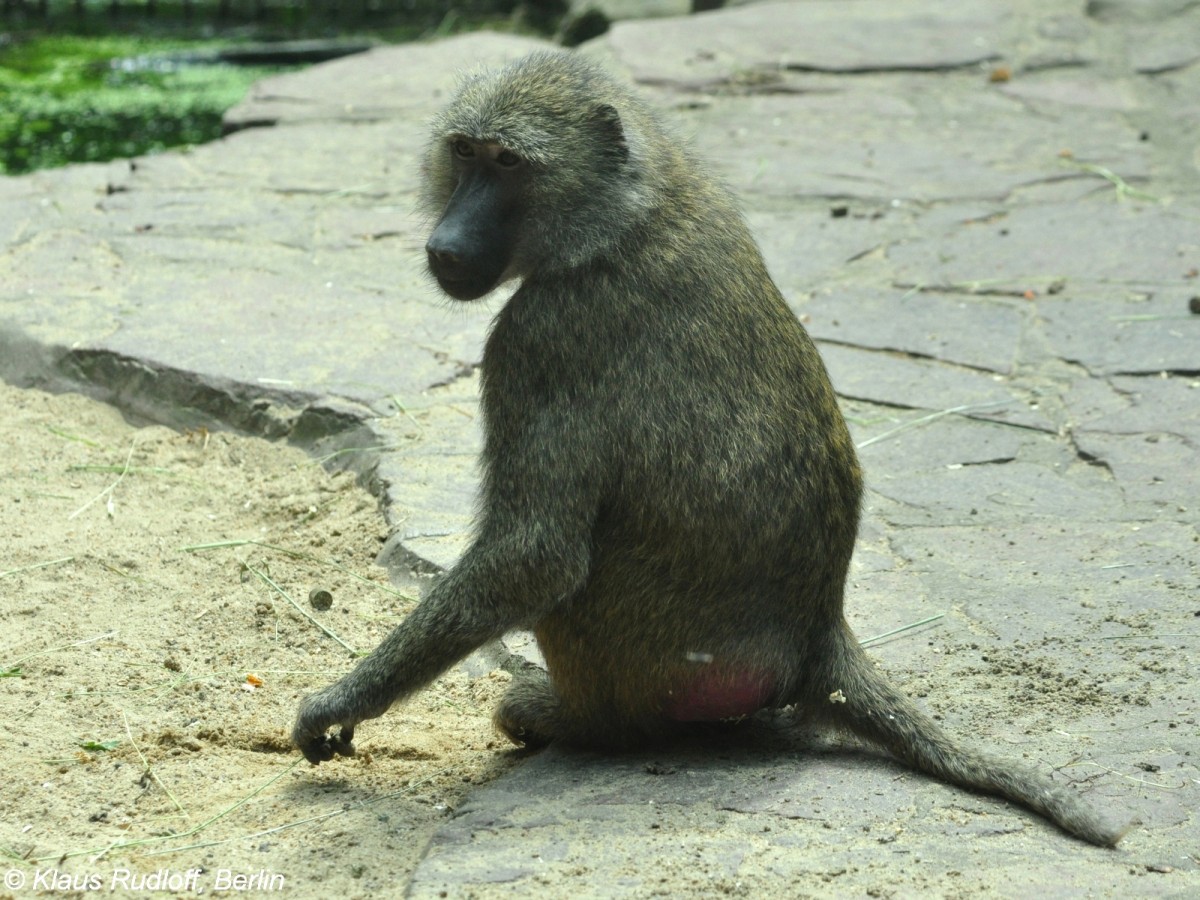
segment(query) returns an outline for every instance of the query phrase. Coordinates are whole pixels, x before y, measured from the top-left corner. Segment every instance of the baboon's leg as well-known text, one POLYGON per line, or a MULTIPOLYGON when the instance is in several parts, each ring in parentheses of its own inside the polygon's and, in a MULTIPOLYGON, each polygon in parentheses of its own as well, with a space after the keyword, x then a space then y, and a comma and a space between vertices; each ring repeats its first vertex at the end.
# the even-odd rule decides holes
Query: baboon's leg
POLYGON ((529 749, 538 749, 565 735, 561 701, 546 672, 535 666, 529 666, 517 675, 495 711, 493 718, 494 725, 513 743, 529 749))

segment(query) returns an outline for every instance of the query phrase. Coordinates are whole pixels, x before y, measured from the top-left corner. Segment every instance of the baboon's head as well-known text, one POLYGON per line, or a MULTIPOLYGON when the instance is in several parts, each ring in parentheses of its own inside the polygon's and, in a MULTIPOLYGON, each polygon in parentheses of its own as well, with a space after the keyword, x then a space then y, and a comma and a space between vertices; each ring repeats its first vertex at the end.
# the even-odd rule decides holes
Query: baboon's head
POLYGON ((583 264, 611 246, 646 211, 652 194, 646 162, 647 134, 658 131, 642 104, 595 66, 567 53, 536 53, 494 74, 480 74, 467 79, 447 109, 437 119, 423 174, 423 204, 436 223, 426 246, 430 271, 447 294, 462 301, 480 298, 506 280, 583 264))

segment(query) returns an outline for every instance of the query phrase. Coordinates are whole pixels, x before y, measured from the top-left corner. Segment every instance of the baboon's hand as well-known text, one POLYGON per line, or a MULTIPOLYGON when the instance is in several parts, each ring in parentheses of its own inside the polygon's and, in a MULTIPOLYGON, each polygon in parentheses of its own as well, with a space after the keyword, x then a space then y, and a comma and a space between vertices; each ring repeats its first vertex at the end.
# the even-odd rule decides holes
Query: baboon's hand
POLYGON ((350 714, 342 692, 336 692, 337 684, 332 687, 306 698, 301 704, 297 719, 292 731, 292 741, 313 765, 332 759, 335 755, 352 756, 356 752, 352 742, 355 726, 361 717, 350 714), (326 733, 328 729, 340 724, 340 732, 336 735, 326 733))

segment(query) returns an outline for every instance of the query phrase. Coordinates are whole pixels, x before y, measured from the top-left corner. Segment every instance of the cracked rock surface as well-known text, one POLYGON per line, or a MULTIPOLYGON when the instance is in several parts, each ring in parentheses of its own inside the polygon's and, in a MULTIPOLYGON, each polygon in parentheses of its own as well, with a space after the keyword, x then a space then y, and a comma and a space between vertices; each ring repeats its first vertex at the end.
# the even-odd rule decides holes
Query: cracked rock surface
MULTIPOLYGON (((1195 3, 815 0, 757 4, 681 19, 626 22, 584 48, 635 80, 739 194, 777 282, 820 346, 861 451, 869 491, 848 604, 853 626, 864 638, 940 614, 937 622, 875 646, 882 665, 958 734, 1061 774, 1113 815, 1143 821, 1116 853, 1074 844, 1022 810, 932 782, 884 759, 801 733, 785 720, 757 721, 743 741, 611 759, 551 749, 473 792, 431 842, 407 886, 413 895, 736 893, 773 896, 1076 895, 1190 896, 1200 889, 1200 316, 1188 310, 1200 287, 1200 7, 1195 3)), ((176 427, 225 426, 342 454, 376 489, 388 521, 387 562, 427 572, 453 564, 467 540, 475 486, 477 371, 483 336, 499 302, 449 306, 423 275, 424 224, 413 211, 425 121, 444 101, 460 68, 513 58, 540 44, 524 38, 477 34, 430 44, 384 48, 261 82, 229 116, 227 138, 189 151, 0 180, 0 377, 13 383, 86 391, 141 417, 176 427)))

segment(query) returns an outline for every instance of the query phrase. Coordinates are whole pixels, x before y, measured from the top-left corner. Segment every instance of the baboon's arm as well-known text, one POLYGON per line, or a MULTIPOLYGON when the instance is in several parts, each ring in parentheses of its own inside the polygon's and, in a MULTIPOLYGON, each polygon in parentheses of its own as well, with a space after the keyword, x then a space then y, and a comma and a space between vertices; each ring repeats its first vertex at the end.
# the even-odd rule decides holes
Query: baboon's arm
POLYGON ((590 560, 587 518, 566 505, 566 493, 544 483, 519 494, 510 487, 504 501, 493 503, 475 542, 457 565, 433 585, 417 608, 364 660, 343 679, 303 700, 291 737, 312 763, 354 753, 352 737, 357 723, 383 714, 393 703, 417 691, 476 648, 518 626, 536 620, 557 603, 579 590, 586 578, 590 560), (340 726, 340 735, 327 735, 328 728, 340 726))

